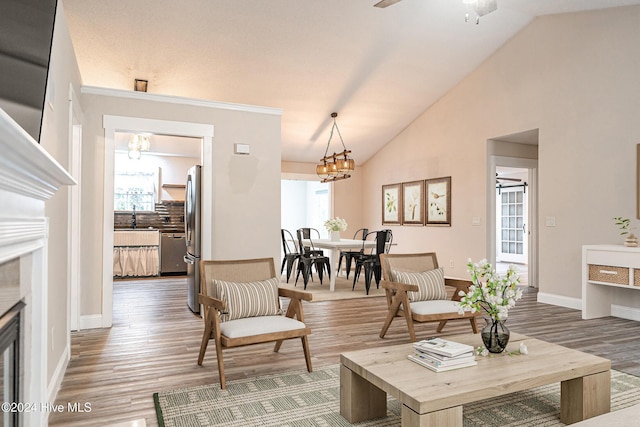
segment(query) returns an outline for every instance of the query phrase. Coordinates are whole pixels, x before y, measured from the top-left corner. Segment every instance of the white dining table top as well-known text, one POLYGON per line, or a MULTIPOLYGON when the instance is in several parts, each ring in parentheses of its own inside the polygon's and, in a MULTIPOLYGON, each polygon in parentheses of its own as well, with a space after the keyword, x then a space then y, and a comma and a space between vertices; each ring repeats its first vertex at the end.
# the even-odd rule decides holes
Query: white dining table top
MULTIPOLYGON (((343 239, 339 241, 334 241, 330 239, 303 239, 303 243, 307 244, 311 244, 315 247, 320 248, 330 249, 339 248, 358 248, 363 246, 363 240, 343 239)), ((365 241, 365 247, 370 247, 375 246, 375 240, 365 241)))
MULTIPOLYGON (((317 248, 330 249, 357 248, 361 248, 363 245, 363 240, 343 239, 339 241, 334 241, 330 239, 303 239, 303 243, 312 245, 317 248)), ((364 246, 368 248, 371 247, 375 247, 377 241, 373 240, 364 241, 364 246)))

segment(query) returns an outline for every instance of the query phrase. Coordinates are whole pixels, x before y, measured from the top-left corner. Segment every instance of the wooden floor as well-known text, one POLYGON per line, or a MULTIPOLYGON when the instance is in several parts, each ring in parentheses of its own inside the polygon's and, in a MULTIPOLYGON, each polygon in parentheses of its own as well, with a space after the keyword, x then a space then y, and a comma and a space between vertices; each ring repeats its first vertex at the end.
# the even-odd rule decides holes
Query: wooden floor
MULTIPOLYGON (((114 326, 110 329, 88 330, 72 334, 72 356, 56 401, 65 404, 91 402, 91 413, 55 413, 50 416, 50 426, 109 426, 127 421, 145 419, 148 426, 157 426, 152 396, 157 391, 214 383, 218 381, 214 347, 211 343, 202 367, 196 364, 203 326, 201 319, 190 312, 186 304, 186 280, 182 278, 156 280, 122 281, 114 283, 114 326)), ((584 322, 579 311, 537 303, 534 290, 525 293, 524 297, 510 313, 508 324, 510 330, 611 359, 613 368, 640 376, 640 323, 611 317, 584 322)), ((386 311, 385 298, 372 298, 312 303, 305 303, 304 308, 307 322, 311 327, 310 345, 314 366, 339 363, 339 354, 344 351, 409 342, 405 323, 399 318, 394 321, 384 340, 378 336, 386 311)), ((304 369, 305 365, 300 340, 284 342, 280 353, 272 353, 272 345, 257 345, 225 351, 225 366, 228 380, 296 369, 304 369)), ((442 335, 470 332, 468 321, 448 323, 442 335)), ((418 324, 417 329, 419 339, 435 335, 436 324, 418 324)))

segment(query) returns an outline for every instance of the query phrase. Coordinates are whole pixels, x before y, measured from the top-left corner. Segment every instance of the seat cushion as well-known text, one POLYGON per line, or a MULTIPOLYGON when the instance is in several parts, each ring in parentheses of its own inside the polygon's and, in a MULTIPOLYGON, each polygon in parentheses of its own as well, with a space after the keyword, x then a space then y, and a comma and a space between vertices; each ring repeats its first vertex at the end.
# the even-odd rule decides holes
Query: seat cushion
POLYGON ((264 316, 260 317, 254 317, 238 319, 220 323, 220 330, 221 334, 229 338, 238 338, 276 332, 281 332, 306 328, 305 324, 295 319, 283 316, 264 316))
POLYGON ((412 302, 410 304, 412 314, 422 315, 426 315, 459 312, 459 303, 456 301, 448 300, 435 300, 412 302))
POLYGON ((392 270, 392 280, 399 283, 418 285, 418 292, 408 292, 409 299, 412 301, 447 300, 447 295, 445 286, 444 273, 442 268, 435 269, 423 272, 412 272, 397 270, 392 270))
POLYGON ((230 282, 214 279, 214 286, 216 297, 226 303, 226 312, 220 315, 221 322, 249 317, 277 315, 281 313, 278 295, 278 287, 279 281, 276 277, 267 280, 243 283, 230 282))

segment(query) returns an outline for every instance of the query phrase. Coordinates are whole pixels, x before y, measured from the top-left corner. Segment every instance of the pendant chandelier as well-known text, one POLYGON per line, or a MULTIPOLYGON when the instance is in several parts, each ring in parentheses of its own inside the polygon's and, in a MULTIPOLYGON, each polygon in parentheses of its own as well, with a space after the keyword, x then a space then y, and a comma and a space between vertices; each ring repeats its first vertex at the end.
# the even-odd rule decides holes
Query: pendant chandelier
POLYGON ((150 150, 150 134, 132 134, 128 144, 128 158, 137 160, 141 158, 141 153, 150 150))
POLYGON ((324 156, 316 167, 316 174, 322 179, 321 182, 331 182, 352 177, 350 174, 355 168, 355 163, 353 159, 349 157, 351 151, 346 149, 336 122, 337 113, 333 112, 331 116, 333 119, 333 123, 324 156), (330 145, 333 135, 334 130, 336 130, 343 148, 343 152, 328 155, 330 145))

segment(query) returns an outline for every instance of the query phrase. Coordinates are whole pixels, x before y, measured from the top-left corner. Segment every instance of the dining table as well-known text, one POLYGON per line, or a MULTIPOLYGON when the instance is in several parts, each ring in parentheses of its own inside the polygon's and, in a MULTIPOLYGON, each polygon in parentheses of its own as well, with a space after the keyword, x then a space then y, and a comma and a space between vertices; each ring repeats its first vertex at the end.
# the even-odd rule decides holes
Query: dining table
POLYGON ((342 239, 338 240, 324 239, 303 239, 302 241, 304 246, 311 246, 315 249, 325 249, 329 250, 329 258, 332 271, 330 277, 330 291, 335 291, 335 286, 336 278, 339 273, 338 268, 338 264, 340 253, 343 250, 362 249, 364 244, 364 248, 375 248, 376 242, 375 240, 363 241, 364 240, 342 239))

